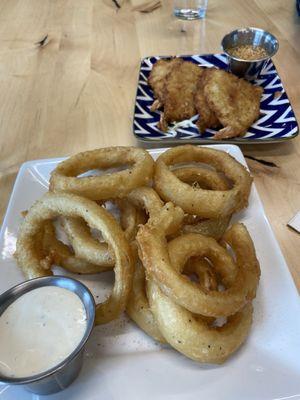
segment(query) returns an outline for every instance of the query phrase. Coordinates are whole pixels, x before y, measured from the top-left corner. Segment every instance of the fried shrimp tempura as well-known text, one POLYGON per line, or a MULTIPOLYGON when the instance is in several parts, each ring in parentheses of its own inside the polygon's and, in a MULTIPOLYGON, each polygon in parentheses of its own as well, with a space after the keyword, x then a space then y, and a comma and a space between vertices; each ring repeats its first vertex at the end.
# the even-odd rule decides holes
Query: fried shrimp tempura
POLYGON ((174 58, 170 60, 160 59, 154 64, 149 77, 148 82, 154 92, 154 95, 156 99, 151 107, 151 111, 154 111, 159 108, 163 105, 163 95, 164 97, 166 79, 168 75, 172 70, 175 66, 180 64, 184 61, 180 58, 174 58))
POLYGON ((194 98, 196 91, 198 81, 204 69, 191 62, 182 62, 181 64, 177 65, 172 69, 172 73, 169 74, 166 79, 164 98, 164 115, 160 124, 161 130, 166 130, 168 123, 175 121, 181 121, 190 118, 197 113, 194 102, 194 98))
POLYGON ((214 139, 225 139, 243 135, 252 124, 259 117, 260 111, 260 99, 263 91, 262 87, 258 87, 223 70, 212 68, 206 72, 204 90, 204 94, 210 108, 214 112, 224 128, 215 134, 214 139))

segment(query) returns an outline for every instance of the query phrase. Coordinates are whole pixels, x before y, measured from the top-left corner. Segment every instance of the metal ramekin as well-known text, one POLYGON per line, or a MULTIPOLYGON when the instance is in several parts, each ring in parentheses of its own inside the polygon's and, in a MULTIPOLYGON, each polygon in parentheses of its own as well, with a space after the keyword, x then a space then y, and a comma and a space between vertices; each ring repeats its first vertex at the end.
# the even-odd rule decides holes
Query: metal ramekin
POLYGON ((4 312, 6 308, 22 295, 34 289, 46 286, 58 286, 71 291, 78 295, 85 307, 87 318, 86 330, 82 339, 74 351, 62 362, 48 370, 39 374, 22 378, 11 378, 0 374, 0 382, 16 385, 23 385, 26 390, 38 394, 44 395, 54 393, 63 390, 72 383, 79 373, 83 363, 83 355, 84 347, 90 335, 94 325, 95 315, 95 303, 92 295, 88 288, 77 280, 62 276, 52 276, 29 280, 10 289, 0 296, 0 315, 4 312))
POLYGON ((243 77, 249 80, 254 80, 258 77, 270 58, 276 54, 279 46, 278 40, 270 33, 264 30, 251 27, 235 30, 224 36, 221 45, 224 52, 228 58, 228 66, 230 71, 239 77, 243 77), (230 48, 238 46, 239 45, 247 45, 260 46, 264 48, 268 54, 266 57, 251 61, 237 58, 231 55, 226 51, 230 48))

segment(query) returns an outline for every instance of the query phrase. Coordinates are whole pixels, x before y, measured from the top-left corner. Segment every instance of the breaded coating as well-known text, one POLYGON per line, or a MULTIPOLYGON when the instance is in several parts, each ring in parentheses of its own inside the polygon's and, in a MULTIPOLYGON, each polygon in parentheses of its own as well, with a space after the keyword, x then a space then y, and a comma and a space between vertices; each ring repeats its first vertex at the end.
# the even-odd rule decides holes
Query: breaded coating
POLYGON ((207 128, 216 128, 220 126, 220 123, 216 115, 210 108, 208 104, 204 95, 205 77, 207 74, 208 69, 205 69, 203 73, 198 82, 194 100, 196 110, 199 115, 199 118, 196 123, 199 129, 200 133, 204 133, 207 128))
POLYGON ((260 100, 263 90, 262 88, 253 85, 243 79, 240 79, 228 72, 218 69, 212 68, 207 71, 205 79, 204 94, 209 106, 215 113, 218 119, 224 127, 214 135, 214 139, 224 139, 239 136, 244 134, 254 121, 258 119, 260 112, 260 100))
POLYGON ((196 91, 198 81, 204 69, 191 62, 184 62, 172 68, 172 73, 169 74, 166 79, 165 92, 163 97, 164 109, 163 123, 161 124, 161 128, 165 130, 168 123, 175 121, 181 121, 190 118, 197 113, 194 102, 194 98, 196 91))
POLYGON ((163 103, 163 97, 165 90, 165 86, 166 78, 175 66, 180 64, 184 61, 180 58, 174 58, 170 60, 160 59, 154 64, 148 79, 148 82, 154 93, 154 97, 159 101, 152 103, 156 105, 152 110, 159 108, 163 103))

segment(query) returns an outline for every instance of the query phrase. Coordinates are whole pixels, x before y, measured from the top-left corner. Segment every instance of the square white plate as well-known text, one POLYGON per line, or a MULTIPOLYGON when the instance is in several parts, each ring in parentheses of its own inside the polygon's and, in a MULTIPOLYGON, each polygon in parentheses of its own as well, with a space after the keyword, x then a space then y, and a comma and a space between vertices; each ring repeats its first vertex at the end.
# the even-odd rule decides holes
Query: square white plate
MULTIPOLYGON (((254 303, 255 309, 253 326, 247 342, 234 356, 221 366, 201 365, 190 360, 169 348, 160 346, 148 337, 124 316, 120 319, 105 326, 95 328, 87 347, 84 366, 77 380, 66 391, 47 397, 52 400, 64 399, 107 400, 115 399, 130 400, 194 400, 198 399, 217 400, 267 400, 300 399, 300 311, 298 294, 284 259, 266 217, 255 187, 253 185, 250 197, 249 207, 236 218, 245 223, 253 239, 261 266, 262 274, 257 297, 254 303)), ((9 204, 0 235, 0 293, 24 279, 13 258, 18 228, 21 219, 20 212, 26 209, 47 190, 49 173, 61 159, 51 159, 26 162, 20 169, 9 204)), ((80 279, 88 285, 100 301, 109 288, 112 277, 112 273, 106 273, 80 279)), ((20 388, 0 384, 0 400, 39 399, 39 396, 33 395, 20 388)), ((216 145, 215 148, 228 152, 239 161, 246 164, 239 147, 231 145, 216 145)), ((149 151, 155 159, 165 149, 158 149, 149 151)))

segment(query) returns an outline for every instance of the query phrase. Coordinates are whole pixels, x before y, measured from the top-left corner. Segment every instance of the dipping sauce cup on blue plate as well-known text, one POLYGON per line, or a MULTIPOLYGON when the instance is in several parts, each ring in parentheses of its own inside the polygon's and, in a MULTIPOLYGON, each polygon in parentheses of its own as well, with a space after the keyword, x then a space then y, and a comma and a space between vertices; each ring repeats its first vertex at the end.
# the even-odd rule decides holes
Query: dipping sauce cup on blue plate
POLYGON ((222 48, 228 59, 228 67, 229 71, 238 76, 250 80, 257 79, 266 65, 270 58, 274 56, 278 50, 279 44, 275 36, 264 30, 251 27, 237 29, 224 36, 224 37, 221 43, 222 48))
POLYGON ((93 297, 88 288, 77 280, 61 276, 52 276, 29 280, 10 289, 0 296, 0 382, 15 385, 21 385, 30 392, 43 395, 54 393, 64 389, 71 384, 78 375, 83 363, 83 355, 84 347, 93 329, 95 317, 95 303, 93 297))

